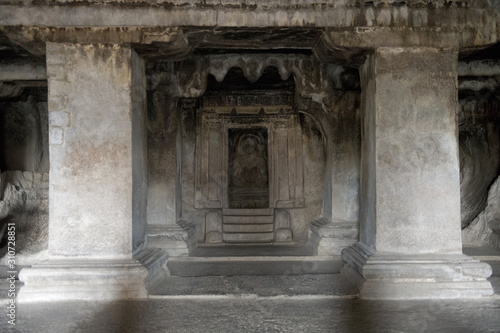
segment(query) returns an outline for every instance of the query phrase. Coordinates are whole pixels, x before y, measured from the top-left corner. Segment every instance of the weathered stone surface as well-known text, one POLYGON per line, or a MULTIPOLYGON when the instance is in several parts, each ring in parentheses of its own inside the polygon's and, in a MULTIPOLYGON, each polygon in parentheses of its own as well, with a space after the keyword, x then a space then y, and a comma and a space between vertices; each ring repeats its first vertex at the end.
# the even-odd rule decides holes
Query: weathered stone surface
MULTIPOLYGON (((138 252, 145 246, 146 226, 146 171, 144 113, 146 104, 144 63, 132 49, 115 45, 48 44, 47 66, 49 81, 49 103, 55 115, 51 117, 51 128, 58 128, 64 132, 63 142, 51 144, 50 212, 48 261, 22 270, 19 278, 26 284, 17 298, 22 302, 51 301, 65 299, 92 299, 139 298, 147 296, 146 280, 155 280, 158 265, 148 264, 148 269, 132 258, 133 252, 138 252), (69 119, 61 117, 61 112, 67 113, 69 119), (64 68, 60 64, 73 64, 64 68)), ((156 255, 155 260, 164 260, 156 255)))
POLYGON ((135 298, 147 298, 147 290, 144 282, 148 274, 148 270, 137 261, 113 261, 109 260, 101 261, 61 261, 54 260, 22 269, 19 278, 25 283, 17 298, 20 303, 47 302, 66 300, 124 299, 135 298))
POLYGON ((316 255, 340 255, 343 249, 355 243, 359 240, 359 223, 340 222, 336 221, 334 222, 324 219, 319 219, 311 223, 308 242, 309 247, 311 247, 316 255))
MULTIPOLYGON (((19 265, 28 265, 47 257, 48 239, 48 189, 49 185, 48 180, 38 173, 15 171, 7 171, 0 174, 0 229, 3 233, 3 226, 9 223, 14 223, 16 228, 16 263, 19 265)), ((7 245, 0 250, 0 263, 6 263, 7 257, 3 255, 7 252, 7 245)))
MULTIPOLYGON (((225 0, 152 2, 140 0, 110 1, 58 1, 21 3, 7 0, 0 7, 0 66, 0 129, 5 139, 0 148, 0 168, 45 172, 48 167, 48 142, 51 148, 50 252, 52 263, 25 271, 28 295, 50 278, 49 293, 56 292, 57 282, 72 284, 95 273, 103 280, 111 279, 111 294, 101 287, 99 297, 117 297, 120 283, 130 283, 143 292, 142 270, 132 259, 132 254, 149 247, 141 256, 151 276, 162 271, 162 254, 185 257, 197 243, 308 242, 316 254, 335 255, 358 239, 358 224, 361 219, 360 243, 344 251, 344 257, 363 279, 377 279, 361 286, 363 297, 421 296, 419 287, 430 287, 425 297, 482 296, 492 291, 487 281, 488 267, 462 256, 459 222, 458 153, 461 157, 462 227, 466 226, 486 206, 486 191, 498 173, 500 162, 498 128, 498 45, 482 50, 487 45, 498 44, 500 33, 499 1, 376 0, 316 1, 225 0), (456 134, 457 88, 462 100, 459 153, 456 134), (48 117, 45 104, 33 91, 44 85, 49 80, 48 117), (105 260, 118 270, 100 276, 107 263, 95 263, 86 268, 80 261, 105 260), (226 215, 228 207, 249 209, 241 216, 226 215), (276 209, 264 220, 252 208, 276 209), (434 284, 417 284, 434 276, 447 280, 434 284), (364 63, 361 83, 356 68, 364 63), (399 274, 410 280, 396 285, 399 274), (74 261, 62 264, 53 262, 62 258, 74 261), (129 271, 136 278, 123 281, 129 271), (47 67, 39 65, 47 55, 47 67), (488 108, 492 117, 480 114, 488 108), (70 278, 73 263, 76 279, 70 278)), ((499 222, 490 205, 464 233, 473 244, 498 244, 499 222)), ((24 174, 19 188, 7 187, 14 201, 29 207, 47 201, 47 192, 35 185, 46 180, 38 174, 24 174)), ((79 290, 67 297, 87 297, 93 283, 79 290)), ((0 217, 12 208, 4 200, 0 202, 0 217)), ((32 212, 25 210, 16 214, 19 219, 31 218, 32 212)))
POLYGON ((65 103, 57 109, 48 110, 58 115, 65 111, 70 119, 66 122, 51 122, 52 128, 59 128, 65 133, 61 144, 51 144, 50 221, 50 255, 54 258, 84 257, 89 258, 131 258, 133 248, 139 247, 144 240, 145 230, 145 207, 141 196, 145 196, 144 177, 145 164, 141 115, 145 106, 145 95, 140 93, 145 84, 140 80, 141 65, 136 54, 129 49, 116 46, 90 45, 48 44, 49 105, 57 105, 52 100, 62 101, 61 96, 66 96, 65 103), (59 65, 71 62, 71 66, 63 67, 59 65), (114 64, 111 68, 107 62, 114 64))
POLYGON ((271 297, 310 296, 353 297, 357 294, 356 288, 346 279, 338 274, 329 274, 313 273, 306 275, 289 275, 291 274, 260 276, 256 275, 248 276, 216 276, 194 277, 171 277, 168 283, 164 283, 160 285, 152 291, 152 295, 157 296, 177 296, 175 295, 192 296, 200 295, 207 296, 221 296, 229 294, 243 296, 255 295, 257 297, 271 297))
POLYGON ((499 116, 500 104, 498 98, 494 95, 485 91, 465 94, 460 101, 461 111, 459 115, 459 142, 461 197, 461 212, 462 228, 466 228, 478 215, 486 207, 488 190, 499 173, 500 167, 500 135, 499 116))
POLYGON ((337 223, 357 223, 359 219, 359 197, 360 161, 361 129, 361 121, 359 109, 359 91, 348 91, 343 93, 332 101, 333 109, 330 114, 330 118, 326 119, 322 126, 327 129, 326 158, 326 169, 324 194, 323 213, 323 218, 337 223))
POLYGON ((475 1, 467 6, 452 4, 443 7, 443 1, 430 1, 427 6, 420 3, 402 3, 387 2, 387 5, 375 6, 371 3, 362 4, 354 0, 337 2, 313 2, 307 1, 270 3, 266 1, 238 2, 216 2, 212 3, 174 2, 166 6, 156 6, 154 11, 150 10, 151 3, 142 1, 134 2, 123 5, 106 3, 106 5, 95 3, 52 6, 19 6, 4 4, 0 19, 0 24, 8 26, 31 25, 38 26, 56 26, 61 27, 70 26, 102 26, 103 22, 108 26, 166 26, 233 27, 308 27, 312 26, 342 28, 357 26, 370 27, 413 27, 417 28, 430 27, 443 27, 470 30, 469 22, 482 22, 483 27, 473 34, 478 41, 481 37, 489 37, 486 32, 496 31, 497 27, 495 20, 490 11, 496 5, 485 1, 475 1))
POLYGON ((420 48, 380 48, 363 68, 364 92, 364 142, 362 146, 362 187, 361 242, 379 253, 461 253, 459 203, 459 171, 455 116, 458 105, 456 98, 456 66, 453 61, 456 56, 455 51, 420 48), (417 68, 428 68, 424 73, 417 68))
MULTIPOLYGON (((61 332, 80 331, 109 332, 114 330, 136 332, 166 331, 215 333, 234 331, 254 333, 284 330, 290 333, 313 332, 317 333, 344 332, 476 332, 493 332, 498 330, 498 298, 490 298, 479 301, 436 300, 420 301, 368 301, 343 297, 313 296, 258 298, 253 295, 229 296, 210 297, 158 297, 154 299, 135 301, 101 302, 63 302, 55 304, 27 304, 19 307, 19 320, 16 326, 28 331, 42 331, 61 332)), ((7 323, 3 323, 2 328, 10 329, 7 323)), ((307 286, 301 286, 299 290, 307 290, 307 286)))
POLYGON ((223 233, 223 241, 230 243, 271 243, 274 239, 274 232, 261 232, 263 233, 258 232, 256 233, 246 232, 244 233, 223 233))
POLYGON ((471 222, 469 226, 462 231, 463 242, 464 246, 490 246, 500 250, 500 178, 499 176, 490 188, 487 197, 487 203, 485 209, 471 222))
POLYGON ((291 242, 293 239, 293 233, 291 227, 291 218, 290 213, 286 210, 279 209, 275 211, 275 219, 274 223, 275 235, 275 242, 291 242))
POLYGON ((466 62, 462 61, 458 63, 458 72, 459 76, 496 76, 500 75, 500 60, 496 59, 487 59, 485 60, 478 60, 466 62))
POLYGON ((17 170, 37 172, 48 172, 49 168, 48 144, 47 137, 48 130, 46 94, 43 90, 38 92, 38 90, 31 94, 27 92, 23 95, 24 99, 16 100, 8 100, 0 102, 0 138, 3 143, 0 149, 0 168, 3 170, 17 170))
POLYGON ((0 81, 8 81, 31 80, 47 80, 46 69, 45 64, 41 63, 34 63, 30 61, 22 60, 9 62, 1 61, 0 64, 0 81))
POLYGON ((369 57, 362 70, 362 85, 363 139, 362 144, 360 241, 342 252, 342 257, 347 263, 343 273, 358 283, 361 298, 431 298, 478 297, 494 294, 490 284, 486 279, 491 275, 491 266, 463 255, 460 231, 460 199, 457 126, 455 115, 458 105, 456 94, 457 76, 454 50, 440 50, 429 48, 379 48, 369 57))
MULTIPOLYGON (((314 274, 338 274, 343 265, 342 260, 337 256, 335 257, 323 256, 324 257, 284 255, 274 257, 270 256, 258 256, 259 249, 255 247, 254 255, 249 256, 217 257, 196 257, 170 258, 167 264, 169 271, 172 276, 192 277, 211 276, 249 276, 280 275, 284 276, 291 275, 314 274)), ((238 249, 245 248, 241 244, 238 249)), ((198 253, 205 249, 201 249, 198 253)))
POLYGON ((455 298, 476 298, 494 295, 491 283, 486 279, 492 275, 491 265, 461 254, 383 254, 374 253, 359 242, 343 251, 342 257, 347 264, 342 268, 342 273, 358 286, 361 298, 366 299, 432 299, 455 298))
POLYGON ((170 256, 185 256, 189 255, 189 252, 196 247, 196 238, 194 234, 195 230, 193 223, 187 223, 181 220, 180 223, 176 225, 154 224, 148 224, 147 231, 147 240, 149 248, 158 248, 162 249, 170 256))
POLYGON ((148 171, 148 214, 148 223, 155 224, 175 225, 181 215, 179 207, 181 201, 180 190, 181 175, 179 170, 180 166, 182 138, 180 128, 181 114, 176 111, 176 95, 172 92, 174 85, 169 82, 160 82, 155 88, 151 87, 148 92, 147 145, 148 171))

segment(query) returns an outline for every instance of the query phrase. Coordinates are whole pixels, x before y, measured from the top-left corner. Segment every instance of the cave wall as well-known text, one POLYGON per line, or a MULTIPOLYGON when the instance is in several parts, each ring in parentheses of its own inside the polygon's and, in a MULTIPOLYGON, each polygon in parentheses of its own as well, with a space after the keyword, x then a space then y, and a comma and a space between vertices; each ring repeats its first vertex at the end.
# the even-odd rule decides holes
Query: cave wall
MULTIPOLYGON (((16 223, 16 241, 17 263, 23 265, 45 258, 48 244, 48 196, 49 174, 47 92, 46 88, 27 88, 19 95, 6 99, 0 100, 0 235, 6 223, 16 223)), ((7 249, 5 236, 0 243, 0 265, 6 260, 5 253, 7 249)))
POLYGON ((459 115, 459 140, 461 171, 461 189, 462 237, 464 246, 488 246, 500 248, 500 188, 499 184, 500 164, 500 101, 498 92, 483 91, 478 92, 468 91, 463 92, 460 101, 461 109, 459 115))
MULTIPOLYGON (((16 227, 16 248, 17 264, 20 265, 30 264, 35 261, 39 261, 46 258, 48 245, 48 224, 49 220, 48 207, 48 199, 49 175, 46 171, 44 173, 25 171, 5 171, 0 174, 0 226, 10 223, 15 223, 16 227)), ((5 254, 7 250, 5 237, 0 244, 0 265, 7 263, 5 254)))
POLYGON ((463 92, 460 100, 459 127, 459 140, 461 176, 461 210, 462 228, 466 228, 479 213, 486 207, 488 190, 499 173, 500 169, 500 101, 495 94, 483 92, 463 92))
POLYGON ((15 98, 0 100, 0 170, 15 170, 37 172, 49 172, 48 134, 47 89, 26 89, 21 96, 15 98))

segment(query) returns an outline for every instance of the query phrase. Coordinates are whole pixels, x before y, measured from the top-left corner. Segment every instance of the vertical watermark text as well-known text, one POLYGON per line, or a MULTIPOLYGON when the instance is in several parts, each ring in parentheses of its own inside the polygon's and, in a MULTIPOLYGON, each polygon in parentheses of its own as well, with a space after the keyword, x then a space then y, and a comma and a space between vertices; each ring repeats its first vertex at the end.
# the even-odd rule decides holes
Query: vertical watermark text
POLYGON ((7 264, 8 268, 7 275, 7 284, 8 288, 7 295, 8 296, 7 311, 8 323, 13 326, 16 325, 16 282, 18 271, 17 273, 16 260, 16 227, 14 223, 9 223, 7 227, 8 242, 7 247, 7 264))

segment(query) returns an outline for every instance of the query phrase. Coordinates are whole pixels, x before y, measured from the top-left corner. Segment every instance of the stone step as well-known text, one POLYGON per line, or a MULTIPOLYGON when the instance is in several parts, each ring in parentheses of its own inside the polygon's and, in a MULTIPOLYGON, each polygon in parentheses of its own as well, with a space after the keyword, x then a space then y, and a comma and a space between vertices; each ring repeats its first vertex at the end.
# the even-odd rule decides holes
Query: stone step
POLYGON ((318 274, 314 275, 285 275, 263 276, 216 276, 194 277, 169 277, 150 291, 150 297, 187 296, 247 296, 252 295, 260 297, 283 297, 306 296, 345 297, 352 298, 357 297, 358 291, 346 278, 339 274, 318 274))
POLYGON ((228 233, 245 233, 249 232, 252 233, 256 233, 273 232, 274 230, 274 225, 272 224, 223 224, 223 232, 228 233))
POLYGON ((256 245, 238 244, 211 245, 203 244, 198 244, 198 247, 189 252, 191 257, 202 257, 206 258, 223 257, 302 257, 312 257, 314 252, 307 244, 301 243, 297 243, 291 246, 282 244, 276 245, 264 245, 260 244, 256 245))
POLYGON ((313 274, 339 274, 344 264, 340 256, 317 257, 313 256, 296 256, 294 257, 175 257, 168 259, 167 266, 171 276, 197 277, 195 276, 225 276, 248 275, 256 276, 261 275, 290 275, 313 274))
POLYGON ((273 223, 273 216, 264 216, 254 215, 246 216, 231 215, 227 216, 223 216, 223 223, 234 224, 258 224, 263 223, 261 224, 273 223))
POLYGON ((231 243, 265 243, 272 242, 274 238, 274 232, 266 232, 264 233, 223 233, 223 241, 231 243))
POLYGON ((275 213, 273 208, 257 208, 253 209, 245 208, 224 208, 223 211, 223 216, 250 216, 248 215, 257 216, 262 216, 262 215, 266 216, 271 216, 275 213))

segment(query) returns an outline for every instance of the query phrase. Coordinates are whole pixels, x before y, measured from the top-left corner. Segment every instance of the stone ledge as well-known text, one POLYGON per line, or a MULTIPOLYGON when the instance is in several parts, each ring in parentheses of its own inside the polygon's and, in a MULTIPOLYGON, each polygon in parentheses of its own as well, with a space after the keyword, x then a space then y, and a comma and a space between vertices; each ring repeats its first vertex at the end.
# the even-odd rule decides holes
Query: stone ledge
POLYGON ((165 250, 168 256, 185 256, 189 255, 189 251, 196 246, 196 241, 194 237, 194 233, 195 231, 194 226, 188 223, 184 223, 181 225, 161 225, 157 224, 153 225, 148 225, 147 233, 148 247, 151 248, 159 248, 165 250))
POLYGON ((358 241, 359 233, 359 227, 356 223, 346 222, 332 222, 325 220, 317 220, 311 223, 309 242, 309 247, 312 248, 316 255, 340 255, 342 250, 358 241))
POLYGON ((340 257, 323 257, 301 256, 275 257, 249 257, 192 257, 172 258, 168 261, 167 266, 172 276, 182 276, 186 277, 203 276, 230 276, 245 275, 249 276, 276 275, 328 274, 338 274, 341 268, 344 264, 340 257))
POLYGON ((134 258, 143 264, 148 271, 148 275, 145 279, 145 284, 148 291, 152 290, 156 286, 168 276, 168 272, 165 265, 168 259, 168 255, 165 250, 152 248, 148 248, 136 254, 134 258))
POLYGON ((445 26, 464 26, 471 22, 478 24, 496 24, 493 20, 483 19, 495 12, 495 5, 473 5, 466 7, 451 6, 446 8, 437 6, 433 8, 429 7, 389 6, 376 7, 372 6, 327 5, 299 4, 275 6, 265 6, 257 4, 242 6, 239 0, 236 5, 220 3, 212 6, 166 4, 153 4, 148 1, 136 2, 132 5, 110 1, 105 4, 93 1, 61 4, 51 6, 44 2, 44 6, 30 5, 19 6, 15 3, 6 3, 1 6, 0 25, 7 26, 54 26, 97 27, 101 26, 148 27, 154 26, 231 27, 247 26, 252 27, 334 27, 341 28, 359 26, 430 26, 439 28, 445 26))
POLYGON ((440 299, 477 298, 493 296, 494 292, 490 282, 488 281, 430 281, 423 279, 380 280, 365 280, 351 267, 347 265, 342 269, 342 274, 351 281, 358 285, 360 298, 365 299, 384 299, 403 300, 426 299, 440 299))
POLYGON ((339 274, 306 274, 302 275, 290 275, 248 276, 243 275, 233 276, 170 277, 169 280, 157 286, 151 293, 151 297, 186 296, 224 296, 226 297, 247 295, 255 295, 255 297, 285 297, 308 296, 313 295, 327 297, 351 297, 353 298, 357 296, 357 290, 346 278, 339 274))
POLYGON ((488 264, 462 254, 375 254, 360 243, 356 243, 342 252, 342 259, 347 263, 341 272, 358 285, 361 298, 372 299, 407 299, 474 298, 493 295, 494 291, 487 278, 491 276, 492 270, 488 264))
POLYGON ((22 269, 18 277, 25 284, 19 292, 18 299, 19 303, 42 302, 49 302, 65 300, 94 300, 98 299, 105 300, 139 298, 146 298, 148 294, 144 282, 148 274, 148 270, 136 261, 118 260, 81 261, 61 260, 53 260, 22 269))

